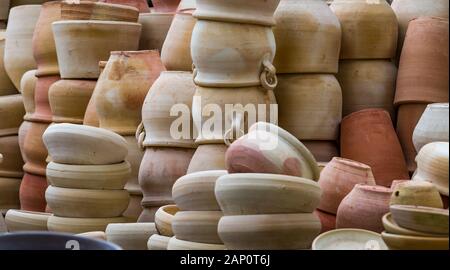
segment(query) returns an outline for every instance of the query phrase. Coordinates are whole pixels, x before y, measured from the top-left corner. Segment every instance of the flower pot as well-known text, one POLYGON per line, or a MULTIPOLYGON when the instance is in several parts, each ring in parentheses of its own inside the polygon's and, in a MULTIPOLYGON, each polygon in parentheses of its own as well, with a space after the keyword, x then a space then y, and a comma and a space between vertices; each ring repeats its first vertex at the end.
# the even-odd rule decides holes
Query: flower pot
POLYGON ((341 40, 341 28, 338 20, 336 16, 329 8, 324 1, 306 0, 307 1, 285 0, 281 0, 275 13, 276 25, 273 30, 275 35, 277 51, 274 61, 274 65, 277 69, 277 73, 337 73, 341 40))
POLYGON ((105 231, 109 223, 123 223, 127 222, 127 219, 123 217, 107 218, 74 218, 58 217, 53 215, 49 217, 47 225, 48 225, 48 230, 52 232, 64 232, 76 234, 89 232, 94 231, 105 231))
POLYGON ((17 95, 0 96, 0 113, 2 120, 0 123, 0 136, 17 135, 20 126, 23 120, 23 117, 25 114, 24 106, 22 97, 20 94, 15 94, 17 95))
POLYGON ((202 251, 209 250, 224 250, 226 249, 225 245, 219 244, 212 244, 200 243, 188 241, 180 240, 175 237, 171 237, 167 246, 167 250, 184 250, 182 251, 191 250, 204 250, 202 251))
POLYGON ((26 72, 25 72, 20 82, 20 90, 22 95, 23 101, 24 106, 26 114, 23 118, 25 120, 30 120, 35 111, 35 88, 37 80, 37 78, 35 75, 36 70, 30 70, 26 72))
POLYGON ((47 231, 47 221, 51 214, 39 212, 24 211, 18 210, 9 210, 5 216, 5 221, 9 232, 28 231, 47 231))
POLYGON ((384 215, 382 220, 384 228, 386 233, 401 235, 410 236, 434 237, 439 237, 439 235, 434 234, 430 234, 412 230, 401 227, 393 220, 392 215, 389 211, 385 216, 384 215))
POLYGON ((389 203, 392 192, 390 188, 379 186, 373 186, 361 184, 357 184, 347 196, 342 201, 338 208, 336 222, 336 228, 355 228, 364 229, 380 233, 383 231, 382 218, 385 214, 389 212, 389 203))
POLYGON ((152 0, 153 10, 156 12, 175 12, 180 2, 180 0, 152 0))
POLYGON ((308 141, 303 140, 302 142, 305 146, 312 154, 319 163, 322 162, 327 162, 331 161, 333 157, 339 157, 340 155, 338 144, 337 145, 336 141, 316 141, 312 140, 308 141))
POLYGON ((439 103, 437 104, 432 104, 428 105, 417 124, 414 130, 412 139, 414 144, 416 151, 420 151, 422 147, 429 143, 434 142, 449 142, 449 103, 439 103))
POLYGON ((192 158, 187 171, 187 174, 204 171, 217 170, 226 170, 225 159, 225 153, 228 147, 224 144, 209 144, 207 145, 199 145, 196 150, 192 158))
POLYGON ((448 237, 449 225, 449 209, 441 209, 428 207, 405 205, 392 205, 390 208, 393 220, 400 226, 408 229, 428 233, 444 236, 448 237))
POLYGON ((18 135, 13 135, 9 136, 0 137, 0 150, 3 157, 3 161, 0 165, 0 177, 17 178, 21 178, 23 175, 22 167, 24 163, 21 154, 18 141, 18 135))
POLYGON ((389 248, 391 250, 448 250, 449 244, 449 237, 429 237, 409 236, 394 234, 384 232, 381 234, 383 240, 389 248))
POLYGON ((323 232, 331 231, 336 229, 336 215, 330 214, 322 211, 318 209, 316 209, 313 213, 320 219, 321 225, 321 232, 319 233, 325 233, 323 232))
POLYGON ((114 131, 122 135, 135 135, 137 127, 141 121, 142 107, 146 96, 150 88, 160 74, 165 69, 161 62, 158 51, 127 51, 125 52, 111 52, 111 55, 97 83, 96 88, 95 104, 100 127, 114 131))
POLYGON ((441 197, 437 188, 432 184, 427 182, 409 181, 404 183, 399 184, 393 189, 393 193, 390 201, 390 205, 410 205, 430 207, 437 208, 443 208, 443 203, 441 197))
POLYGON ((30 121, 36 122, 40 122, 51 123, 52 121, 52 113, 49 101, 49 95, 48 93, 51 85, 56 82, 60 80, 59 74, 54 76, 37 77, 34 100, 35 102, 35 111, 29 118, 30 121))
POLYGON ((339 132, 339 125, 341 121, 342 113, 342 97, 341 88, 337 80, 334 75, 310 74, 299 74, 291 75, 286 74, 277 76, 279 80, 278 85, 274 92, 279 106, 279 125, 296 137, 301 140, 337 140, 339 132))
POLYGON ((341 201, 350 193, 356 184, 376 185, 375 180, 370 167, 364 164, 354 161, 342 158, 335 157, 325 166, 320 175, 319 184, 323 192, 322 199, 318 207, 321 210, 329 213, 336 214, 341 201))
POLYGON ((1 29, 0 32, 0 96, 17 94, 16 88, 13 83, 10 79, 4 67, 4 59, 5 37, 5 31, 1 29))
POLYGON ((97 0, 100 2, 115 4, 126 5, 134 7, 138 9, 140 13, 146 13, 150 12, 150 9, 146 0, 97 0))
POLYGON ((99 61, 107 59, 111 51, 134 51, 138 49, 140 33, 141 33, 141 25, 137 23, 111 21, 79 20, 71 20, 69 21, 62 21, 53 23, 52 25, 55 36, 56 47, 60 68, 61 78, 66 79, 97 79, 100 74, 98 66, 99 61))
POLYGON ((19 194, 19 190, 21 182, 21 178, 9 178, 1 177, 0 175, 0 215, 1 215, 5 212, 10 209, 19 209, 20 207, 19 194))
POLYGON ((401 147, 388 113, 381 109, 366 109, 349 115, 344 118, 341 124, 341 156, 345 158, 357 161, 365 164, 371 167, 373 174, 378 185, 389 187, 393 180, 402 179, 409 179, 408 171, 401 147))
POLYGON ((398 31, 398 22, 395 14, 385 0, 367 2, 366 0, 334 0, 330 6, 331 10, 336 14, 340 22, 342 30, 342 40, 340 58, 343 59, 389 59, 395 57, 397 45, 398 31))
MULTIPOLYGON (((96 96, 98 91, 95 91, 95 87, 94 90, 91 96, 89 103, 88 103, 84 117, 83 124, 86 125, 95 127, 99 127, 99 121, 96 109, 96 103, 95 105, 96 96)), ((107 61, 101 61, 100 60, 99 65, 100 77, 107 63, 107 61)))
POLYGON ((21 210, 41 212, 45 212, 46 207, 45 192, 47 188, 47 181, 45 176, 36 175, 28 173, 25 173, 21 183, 19 194, 20 198, 21 206, 21 210))
POLYGON ((179 210, 179 208, 175 205, 167 205, 161 207, 156 211, 155 216, 155 224, 157 229, 159 233, 160 234, 164 236, 170 237, 174 236, 174 234, 172 228, 172 224, 174 216, 179 210))
POLYGON ((39 175, 45 176, 45 174, 47 163, 46 161, 48 154, 46 147, 42 139, 42 136, 49 124, 45 123, 33 122, 27 122, 30 124, 26 124, 23 131, 25 135, 23 141, 23 146, 21 149, 23 153, 24 159, 26 162, 23 168, 24 171, 34 174, 39 175))
POLYGON ((108 241, 117 244, 125 250, 147 250, 147 242, 150 236, 157 233, 157 231, 154 223, 130 223, 128 224, 114 223, 108 225, 105 232, 108 241))
POLYGON ((163 236, 155 234, 153 234, 149 239, 147 243, 147 246, 148 250, 167 250, 168 244, 171 238, 172 237, 163 236))
POLYGON ((81 1, 77 2, 62 2, 61 11, 61 20, 91 20, 114 21, 137 22, 139 14, 139 12, 136 8, 127 6, 110 4, 106 3, 86 1, 81 1))
POLYGON ((219 237, 217 228, 219 221, 223 215, 221 211, 179 211, 174 216, 172 225, 173 231, 177 239, 187 241, 195 242, 199 243, 218 244, 222 244, 222 241, 219 237))
POLYGON ((106 234, 102 231, 97 231, 93 232, 89 232, 78 234, 76 235, 79 236, 95 239, 105 241, 107 241, 106 234))
POLYGON ((174 13, 140 13, 138 21, 142 26, 141 37, 140 36, 139 50, 151 50, 155 49, 161 52, 162 48, 174 16, 174 13))
POLYGON ((125 189, 131 193, 137 195, 143 195, 140 187, 138 178, 140 166, 144 155, 144 151, 140 148, 135 137, 136 136, 124 136, 127 143, 128 154, 125 159, 130 163, 131 173, 125 178, 126 182, 125 189))

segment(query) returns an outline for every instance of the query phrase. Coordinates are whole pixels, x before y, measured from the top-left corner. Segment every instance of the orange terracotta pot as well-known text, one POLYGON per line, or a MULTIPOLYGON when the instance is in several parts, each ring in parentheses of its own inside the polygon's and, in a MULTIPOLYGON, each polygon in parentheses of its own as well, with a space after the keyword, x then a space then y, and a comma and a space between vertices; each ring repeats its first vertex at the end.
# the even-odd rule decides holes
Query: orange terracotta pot
POLYGON ((175 12, 177 9, 180 2, 180 0, 152 0, 153 8, 154 11, 157 12, 175 12))
POLYGON ((117 4, 126 5, 134 7, 138 9, 140 13, 146 13, 150 12, 150 9, 146 0, 98 0, 98 2, 102 2, 106 3, 117 4))
POLYGON ((25 135, 23 147, 22 151, 27 161, 23 167, 24 171, 33 174, 45 176, 47 163, 46 161, 48 154, 47 150, 44 144, 42 139, 42 135, 48 127, 49 123, 30 122, 29 128, 25 135))
POLYGON ((339 149, 338 145, 336 141, 311 141, 303 140, 302 142, 308 149, 313 155, 317 161, 318 162, 328 162, 334 157, 338 157, 340 156, 339 149))
POLYGON ((45 176, 41 176, 25 173, 21 183, 19 195, 21 204, 21 210, 41 212, 45 212, 46 208, 45 192, 48 186, 47 181, 45 176))
POLYGON ((320 220, 322 226, 320 234, 325 232, 336 229, 336 217, 335 215, 324 212, 317 209, 314 212, 314 213, 320 220))
POLYGON ((52 123, 52 113, 49 101, 49 90, 51 85, 61 79, 58 75, 54 76, 50 76, 38 77, 36 84, 35 91, 35 111, 30 117, 30 121, 35 121, 39 122, 52 123))

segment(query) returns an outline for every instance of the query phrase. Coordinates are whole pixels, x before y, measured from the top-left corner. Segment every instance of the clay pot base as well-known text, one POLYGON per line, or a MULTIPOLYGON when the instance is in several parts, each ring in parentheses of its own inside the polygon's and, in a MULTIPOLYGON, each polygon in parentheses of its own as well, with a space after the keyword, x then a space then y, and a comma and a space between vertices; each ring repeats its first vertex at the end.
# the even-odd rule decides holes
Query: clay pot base
POLYGON ((48 218, 52 215, 47 213, 27 211, 15 210, 10 210, 6 213, 5 220, 6 224, 9 232, 24 231, 47 231, 47 224, 48 218))
POLYGON ((174 234, 172 228, 172 223, 174 215, 179 211, 179 208, 175 205, 167 205, 160 208, 159 208, 155 214, 155 224, 158 231, 160 235, 170 237, 174 236, 174 234))

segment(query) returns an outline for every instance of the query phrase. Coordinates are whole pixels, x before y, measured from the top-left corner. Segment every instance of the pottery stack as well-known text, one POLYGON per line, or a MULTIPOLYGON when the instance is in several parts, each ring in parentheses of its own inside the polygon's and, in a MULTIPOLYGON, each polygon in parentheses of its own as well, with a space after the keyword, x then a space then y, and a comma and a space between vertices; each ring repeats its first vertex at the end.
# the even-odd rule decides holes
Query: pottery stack
POLYGON ((279 125, 291 133, 300 140, 311 150, 318 161, 327 162, 339 154, 337 142, 339 134, 339 126, 342 115, 342 96, 341 89, 335 75, 338 71, 339 54, 341 45, 341 27, 337 18, 324 1, 307 0, 303 1, 289 0, 281 0, 275 14, 276 25, 274 29, 277 50, 274 64, 277 70, 278 84, 275 93, 279 106, 279 125))

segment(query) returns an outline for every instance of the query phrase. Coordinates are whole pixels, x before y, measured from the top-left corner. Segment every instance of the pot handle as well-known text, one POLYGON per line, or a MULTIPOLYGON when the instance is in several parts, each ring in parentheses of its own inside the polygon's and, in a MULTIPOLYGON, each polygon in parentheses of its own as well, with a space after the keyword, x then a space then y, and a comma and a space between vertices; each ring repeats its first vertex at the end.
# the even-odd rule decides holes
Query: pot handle
POLYGON ((224 135, 224 143, 228 146, 232 144, 235 139, 233 136, 236 132, 238 138, 246 134, 245 133, 240 127, 241 125, 242 115, 243 117, 242 113, 237 113, 233 119, 231 125, 230 129, 227 130, 224 135))
POLYGON ((269 59, 266 57, 263 61, 263 70, 260 76, 261 85, 266 89, 269 90, 274 90, 278 83, 278 82, 276 74, 276 69, 269 59))
POLYGON ((138 142, 138 147, 143 151, 145 150, 145 146, 144 148, 143 143, 145 139, 146 135, 144 126, 142 122, 141 122, 138 127, 136 131, 135 136, 138 142))

